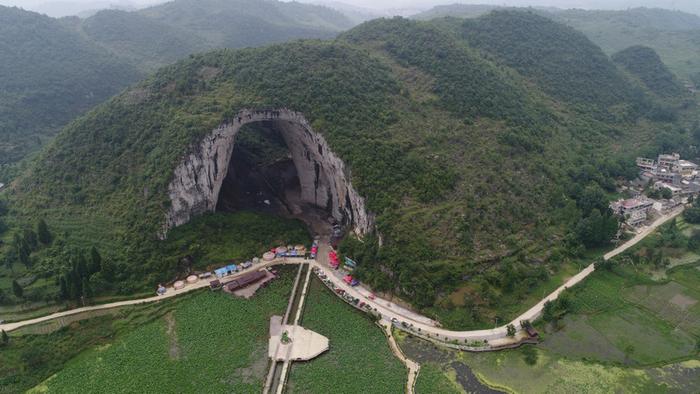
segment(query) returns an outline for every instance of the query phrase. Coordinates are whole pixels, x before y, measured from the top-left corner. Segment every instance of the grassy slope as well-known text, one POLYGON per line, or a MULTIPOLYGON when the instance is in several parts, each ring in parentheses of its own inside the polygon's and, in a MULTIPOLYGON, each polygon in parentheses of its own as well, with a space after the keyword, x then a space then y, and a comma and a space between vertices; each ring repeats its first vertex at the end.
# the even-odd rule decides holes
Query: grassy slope
POLYGON ((267 335, 270 315, 284 313, 293 277, 292 273, 287 273, 249 300, 234 298, 222 293, 203 292, 180 303, 172 313, 119 337, 111 344, 93 349, 73 360, 61 371, 40 386, 48 388, 49 392, 101 392, 113 386, 125 391, 199 392, 203 389, 218 392, 257 393, 263 385, 267 363, 267 335))
POLYGON ((379 328, 365 315, 355 310, 340 300, 315 278, 307 296, 305 309, 301 325, 329 338, 330 350, 312 361, 301 363, 293 363, 289 379, 289 393, 355 393, 359 392, 374 393, 403 393, 405 384, 406 370, 402 363, 392 354, 386 339, 379 328))

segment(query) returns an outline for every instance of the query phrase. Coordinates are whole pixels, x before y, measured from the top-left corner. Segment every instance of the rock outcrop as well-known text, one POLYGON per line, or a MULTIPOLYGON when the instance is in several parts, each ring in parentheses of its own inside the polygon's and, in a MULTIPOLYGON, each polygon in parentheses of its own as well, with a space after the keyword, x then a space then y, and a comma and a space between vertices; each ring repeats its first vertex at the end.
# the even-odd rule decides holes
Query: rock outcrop
POLYGON ((313 131, 309 123, 302 114, 286 109, 277 110, 243 110, 232 119, 214 130, 186 155, 176 168, 168 191, 171 205, 166 215, 162 236, 165 237, 169 229, 189 222, 194 216, 207 212, 215 211, 223 181, 226 177, 237 134, 242 126, 248 123, 270 121, 283 137, 291 153, 299 178, 301 189, 301 200, 325 209, 339 222, 349 226, 359 236, 366 234, 373 226, 373 217, 365 210, 365 201, 353 188, 343 162, 329 147, 323 136, 313 131))

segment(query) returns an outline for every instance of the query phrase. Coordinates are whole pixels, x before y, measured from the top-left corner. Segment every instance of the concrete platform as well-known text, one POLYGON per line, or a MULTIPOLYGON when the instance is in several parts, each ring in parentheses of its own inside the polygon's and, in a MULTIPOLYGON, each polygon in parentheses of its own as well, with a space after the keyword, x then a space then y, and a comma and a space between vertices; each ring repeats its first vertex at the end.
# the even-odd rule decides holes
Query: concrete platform
POLYGON ((326 337, 297 325, 281 325, 281 316, 272 316, 270 323, 270 336, 268 350, 269 357, 276 361, 302 361, 311 360, 329 349, 329 341, 326 337), (285 332, 292 341, 286 344, 282 343, 282 338, 285 332))

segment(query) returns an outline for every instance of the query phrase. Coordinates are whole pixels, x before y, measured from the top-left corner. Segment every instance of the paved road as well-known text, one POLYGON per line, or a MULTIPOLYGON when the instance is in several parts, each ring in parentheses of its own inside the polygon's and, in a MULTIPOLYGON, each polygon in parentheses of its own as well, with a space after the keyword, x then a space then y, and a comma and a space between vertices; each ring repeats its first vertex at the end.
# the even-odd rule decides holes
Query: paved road
MULTIPOLYGON (((368 303, 380 313, 383 321, 389 322, 393 319, 410 324, 416 332, 419 328, 422 334, 430 334, 446 340, 456 340, 463 344, 465 340, 489 340, 490 345, 495 346, 504 345, 514 341, 507 336, 507 324, 493 329, 462 331, 453 331, 440 328, 425 322, 427 318, 415 319, 411 316, 403 315, 396 309, 385 306, 387 301, 378 299, 372 300, 366 297, 366 291, 348 285, 336 275, 331 274, 326 276, 332 280, 335 286, 341 288, 351 295, 368 303)), ((580 282, 594 271, 594 264, 591 264, 571 278, 565 283, 524 313, 509 323, 521 330, 520 321, 525 320, 533 321, 540 316, 546 302, 555 300, 562 291, 580 282)), ((604 259, 609 259, 623 252, 636 244, 654 231, 658 227, 681 213, 683 209, 679 208, 661 217, 624 244, 604 255, 604 259)), ((329 246, 325 243, 321 243, 318 257, 314 264, 329 273, 328 256, 329 246)))
MULTIPOLYGON (((437 327, 431 319, 397 306, 387 301, 377 298, 373 300, 368 299, 369 291, 360 287, 352 287, 348 285, 338 276, 331 274, 327 277, 338 287, 369 304, 381 314, 383 321, 389 323, 394 319, 406 323, 422 333, 445 340, 456 340, 462 343, 466 340, 488 340, 492 346, 496 346, 514 341, 506 335, 507 331, 506 325, 492 329, 465 331, 452 331, 437 327)), ((208 281, 200 281, 181 290, 170 289, 164 296, 156 296, 144 299, 125 301, 70 310, 34 319, 0 325, 0 329, 7 331, 61 317, 83 312, 159 301, 208 286, 208 281)), ((546 302, 555 300, 563 290, 580 282, 594 271, 594 264, 591 264, 534 306, 511 322, 516 328, 521 329, 519 321, 526 320, 534 321, 540 316, 546 302)), ((606 260, 618 255, 636 244, 654 231, 659 226, 681 213, 683 209, 679 208, 661 217, 630 240, 603 256, 606 260)), ((319 246, 319 252, 316 261, 310 261, 311 268, 317 267, 330 273, 328 261, 328 254, 330 247, 327 242, 322 241, 319 246)), ((307 261, 301 258, 286 258, 260 263, 255 267, 259 269, 268 266, 282 264, 296 264, 307 261)), ((225 279, 230 281, 241 274, 238 274, 225 279)))
MULTIPOLYGON (((187 285, 183 289, 177 290, 169 288, 165 294, 160 296, 154 296, 142 299, 130 300, 90 306, 67 310, 36 318, 12 323, 0 324, 0 330, 4 330, 7 332, 26 326, 52 320, 58 318, 91 311, 116 308, 126 306, 142 304, 161 301, 209 286, 210 280, 201 280, 196 283, 187 285)), ((302 258, 286 258, 282 259, 277 259, 267 262, 263 261, 255 266, 255 269, 260 269, 270 266, 285 264, 297 264, 305 260, 302 258)), ((222 283, 226 283, 252 270, 250 269, 222 279, 222 283)))

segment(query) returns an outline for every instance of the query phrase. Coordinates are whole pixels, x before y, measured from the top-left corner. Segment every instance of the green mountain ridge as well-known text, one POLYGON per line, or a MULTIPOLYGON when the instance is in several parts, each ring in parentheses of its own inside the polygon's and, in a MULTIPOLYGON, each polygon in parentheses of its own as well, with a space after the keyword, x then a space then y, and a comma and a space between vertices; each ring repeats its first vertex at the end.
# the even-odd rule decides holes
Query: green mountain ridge
POLYGON ((655 50, 670 69, 682 79, 690 79, 700 72, 700 16, 683 12, 657 8, 634 8, 616 11, 548 8, 514 8, 486 5, 453 4, 442 6, 437 6, 432 9, 416 15, 411 18, 422 20, 450 17, 455 18, 475 18, 496 10, 528 10, 570 26, 583 33, 609 56, 629 47, 640 45, 647 46, 655 50))
POLYGON ((50 277, 66 270, 64 261, 46 256, 61 254, 72 245, 96 245, 120 271, 112 292, 147 288, 181 270, 182 251, 174 253, 157 237, 168 206, 167 188, 179 160, 196 142, 244 108, 290 108, 303 114, 348 167, 354 185, 367 200, 368 209, 377 215, 377 234, 370 234, 362 243, 348 240, 340 248, 361 263, 355 274, 377 290, 397 293, 450 327, 486 327, 497 317, 509 318, 548 280, 588 247, 605 246, 618 225, 607 211, 606 193, 613 192, 616 177, 635 175, 634 156, 666 149, 689 149, 690 126, 697 115, 681 106, 669 108, 674 117, 653 117, 654 99, 581 34, 531 13, 508 11, 445 27, 443 23, 417 22, 399 18, 369 21, 330 41, 302 41, 253 49, 221 50, 195 55, 161 70, 67 126, 6 194, 11 202, 7 222, 18 230, 44 217, 63 242, 35 255, 34 274, 50 277), (562 51, 556 56, 541 55, 546 43, 562 51), (615 87, 614 93, 603 90, 608 83, 615 87), (378 248, 378 233, 384 244, 378 248))
POLYGON ((24 157, 28 152, 33 151, 70 120, 116 93, 124 86, 144 77, 138 70, 61 25, 57 20, 48 17, 14 8, 0 7, 0 34, 3 38, 0 48, 0 53, 3 60, 0 64, 0 159, 0 165, 11 163, 24 157))
POLYGON ((663 97, 676 97, 681 96, 687 93, 683 86, 663 63, 658 55, 652 48, 641 46, 633 46, 617 53, 612 56, 612 60, 640 80, 643 85, 656 95, 663 97))
POLYGON ((245 0, 226 1, 218 0, 176 0, 164 4, 133 12, 104 10, 84 20, 76 17, 56 19, 15 8, 0 7, 0 31, 5 39, 0 48, 1 66, 0 97, 0 166, 0 181, 7 181, 16 170, 10 166, 35 151, 71 120, 162 66, 194 53, 225 47, 250 47, 303 38, 331 38, 354 24, 345 16, 329 8, 292 2, 245 0))

